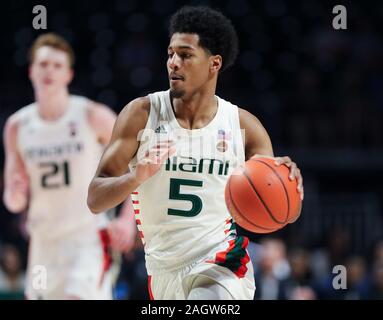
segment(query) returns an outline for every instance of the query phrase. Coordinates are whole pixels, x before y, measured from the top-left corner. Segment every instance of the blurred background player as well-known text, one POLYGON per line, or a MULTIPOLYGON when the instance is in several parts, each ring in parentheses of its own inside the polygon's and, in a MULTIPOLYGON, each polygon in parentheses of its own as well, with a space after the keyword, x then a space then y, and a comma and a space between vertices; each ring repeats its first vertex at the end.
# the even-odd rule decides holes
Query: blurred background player
POLYGON ((68 42, 58 35, 51 33, 38 36, 30 50, 30 60, 29 77, 32 83, 35 95, 35 102, 19 110, 9 117, 4 128, 5 164, 4 176, 5 180, 4 202, 9 211, 16 213, 28 210, 27 225, 30 236, 26 292, 26 299, 112 299, 111 248, 121 251, 129 251, 134 244, 135 234, 135 226, 130 199, 125 202, 119 218, 110 222, 105 212, 98 216, 92 215, 86 205, 87 187, 95 171, 104 146, 109 142, 116 115, 107 107, 84 97, 69 95, 68 86, 73 77, 74 53, 68 42))

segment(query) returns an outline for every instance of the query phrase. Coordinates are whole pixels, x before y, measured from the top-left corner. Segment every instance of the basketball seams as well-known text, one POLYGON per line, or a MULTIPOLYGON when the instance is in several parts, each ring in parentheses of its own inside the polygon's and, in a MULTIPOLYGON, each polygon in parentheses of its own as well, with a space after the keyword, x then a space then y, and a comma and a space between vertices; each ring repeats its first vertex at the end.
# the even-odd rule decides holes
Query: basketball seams
POLYGON ((279 175, 278 171, 277 171, 271 166, 268 163, 258 159, 251 159, 251 160, 263 163, 264 164, 270 168, 276 175, 281 182, 286 195, 287 201, 288 210, 286 222, 289 220, 290 216, 290 200, 289 195, 283 180, 281 176, 279 175))
POLYGON ((273 215, 271 211, 266 204, 262 198, 259 194, 252 182, 251 178, 248 175, 245 169, 243 173, 246 178, 251 186, 253 190, 261 202, 272 220, 276 223, 280 225, 286 224, 284 223, 288 220, 286 220, 283 222, 278 221, 273 215))
POLYGON ((272 232, 276 230, 274 229, 268 228, 260 226, 259 226, 253 222, 247 219, 238 208, 236 205, 232 196, 231 190, 231 186, 230 182, 231 180, 231 176, 228 181, 228 184, 230 201, 236 211, 241 217, 243 219, 246 221, 250 224, 258 228, 263 230, 272 232))

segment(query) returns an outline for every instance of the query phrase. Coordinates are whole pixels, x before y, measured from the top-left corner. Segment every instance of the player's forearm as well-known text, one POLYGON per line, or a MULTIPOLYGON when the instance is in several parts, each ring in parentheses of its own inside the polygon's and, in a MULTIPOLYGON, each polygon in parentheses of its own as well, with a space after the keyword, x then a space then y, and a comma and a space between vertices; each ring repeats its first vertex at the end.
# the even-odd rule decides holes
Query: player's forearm
POLYGON ((16 191, 12 192, 5 190, 3 198, 3 201, 6 207, 10 212, 15 213, 19 213, 23 211, 27 208, 28 200, 28 199, 27 195, 21 192, 16 191))
POLYGON ((115 207, 124 201, 139 185, 139 184, 132 173, 128 173, 119 177, 95 177, 92 181, 89 187, 88 192, 88 197, 87 201, 89 209, 94 213, 99 213, 110 209, 115 207))

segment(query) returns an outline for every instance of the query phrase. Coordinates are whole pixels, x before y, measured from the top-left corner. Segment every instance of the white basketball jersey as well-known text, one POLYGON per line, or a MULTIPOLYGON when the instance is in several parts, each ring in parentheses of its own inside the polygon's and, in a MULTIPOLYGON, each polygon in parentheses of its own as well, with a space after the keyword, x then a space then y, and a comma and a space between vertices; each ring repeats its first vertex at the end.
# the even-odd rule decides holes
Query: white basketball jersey
POLYGON ((87 207, 87 192, 89 184, 95 173, 102 151, 102 147, 97 140, 96 135, 88 123, 87 112, 88 101, 85 97, 70 96, 69 105, 64 115, 56 121, 49 122, 44 120, 39 116, 36 103, 31 104, 19 110, 17 114, 19 120, 18 139, 18 147, 25 165, 30 181, 30 198, 27 221, 27 227, 32 236, 47 237, 57 237, 74 232, 80 232, 86 228, 100 228, 107 221, 105 213, 98 216, 93 215, 87 207))
POLYGON ((132 196, 138 228, 145 248, 146 264, 149 274, 158 269, 169 269, 190 262, 223 243, 229 242, 236 238, 233 222, 225 204, 224 193, 226 183, 233 169, 244 162, 245 157, 237 107, 217 96, 218 110, 212 121, 205 128, 189 130, 182 128, 175 117, 171 104, 169 91, 150 93, 150 112, 146 127, 142 135, 140 145, 136 155, 130 163, 130 170, 134 171, 138 160, 142 158, 148 148, 161 140, 172 139, 176 140, 176 153, 163 164, 159 172, 139 186, 132 196))

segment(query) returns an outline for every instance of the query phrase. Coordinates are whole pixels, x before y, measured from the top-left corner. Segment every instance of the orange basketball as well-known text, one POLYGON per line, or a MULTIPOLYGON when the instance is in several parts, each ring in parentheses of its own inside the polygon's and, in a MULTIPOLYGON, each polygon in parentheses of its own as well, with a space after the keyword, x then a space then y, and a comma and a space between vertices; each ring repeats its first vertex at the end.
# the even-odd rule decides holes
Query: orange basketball
POLYGON ((227 207, 236 223, 245 229, 257 233, 270 233, 282 228, 288 223, 296 220, 299 214, 301 203, 300 195, 297 189, 297 179, 291 180, 289 178, 290 169, 284 165, 277 166, 274 159, 262 158, 254 158, 245 162, 244 167, 233 173, 228 180, 225 190, 225 199, 227 207))

